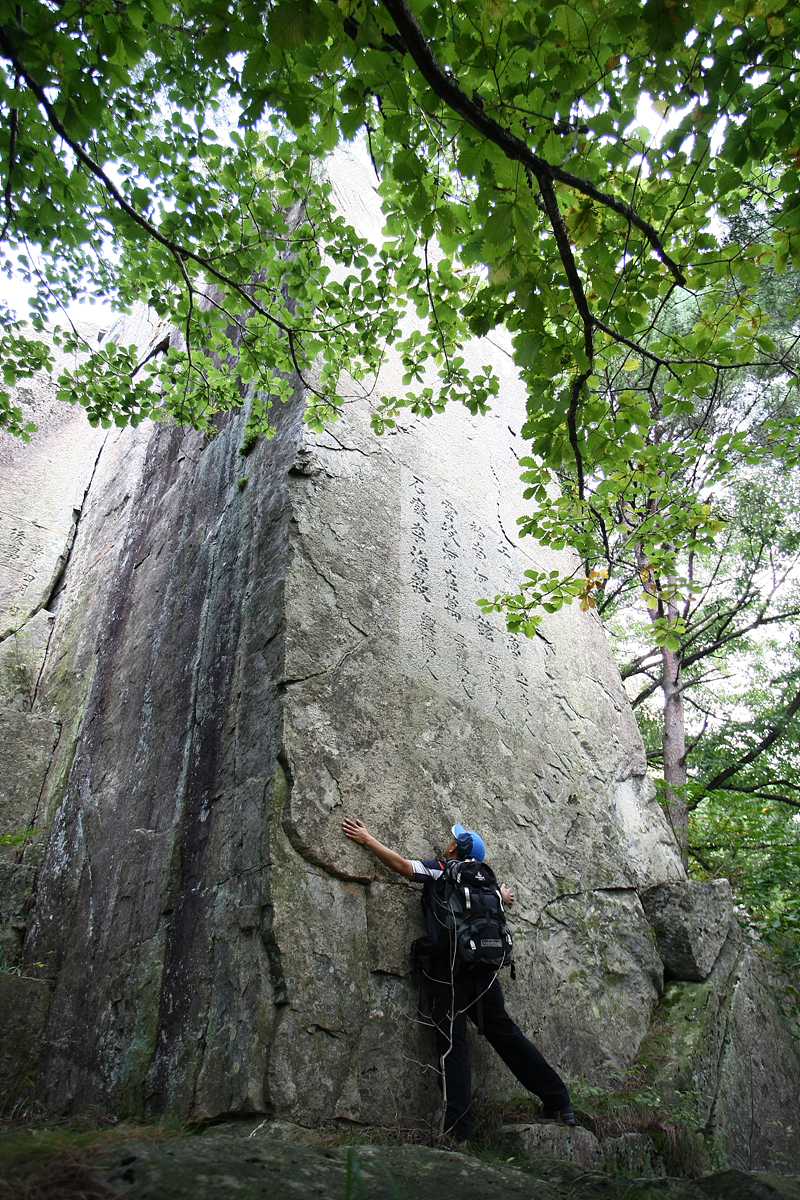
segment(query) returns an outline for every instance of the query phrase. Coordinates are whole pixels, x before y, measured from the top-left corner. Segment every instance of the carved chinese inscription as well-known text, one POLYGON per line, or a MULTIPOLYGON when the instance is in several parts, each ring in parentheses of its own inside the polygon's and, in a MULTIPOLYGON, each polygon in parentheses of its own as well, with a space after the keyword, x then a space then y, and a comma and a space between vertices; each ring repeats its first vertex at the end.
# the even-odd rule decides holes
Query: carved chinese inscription
POLYGON ((23 519, 0 512, 0 625, 2 629, 17 628, 46 601, 59 555, 63 549, 64 538, 23 519))
POLYGON ((530 685, 525 668, 529 653, 524 638, 509 635, 500 615, 484 616, 475 603, 478 598, 519 587, 519 569, 515 552, 501 531, 482 524, 472 513, 423 477, 406 470, 403 477, 402 544, 403 604, 400 637, 400 659, 404 670, 438 689, 502 718, 513 709, 515 721, 528 722, 530 685))

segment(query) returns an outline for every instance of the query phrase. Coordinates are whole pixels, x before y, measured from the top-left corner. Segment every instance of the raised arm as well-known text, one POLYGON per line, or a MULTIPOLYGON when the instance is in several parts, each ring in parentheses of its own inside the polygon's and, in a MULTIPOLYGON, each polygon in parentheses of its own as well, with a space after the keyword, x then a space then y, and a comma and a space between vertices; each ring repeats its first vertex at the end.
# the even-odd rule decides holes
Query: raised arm
POLYGON ((344 819, 342 826, 344 832, 347 837, 364 846, 384 865, 395 872, 408 878, 412 878, 413 872, 412 862, 379 842, 375 837, 371 835, 362 821, 358 820, 344 819))

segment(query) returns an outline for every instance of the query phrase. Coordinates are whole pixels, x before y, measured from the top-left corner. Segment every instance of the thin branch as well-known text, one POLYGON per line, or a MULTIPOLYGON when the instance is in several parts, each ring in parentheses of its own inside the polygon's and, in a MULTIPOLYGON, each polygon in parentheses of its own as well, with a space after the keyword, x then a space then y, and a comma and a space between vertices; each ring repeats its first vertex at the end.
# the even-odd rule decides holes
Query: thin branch
POLYGON ((784 796, 756 790, 752 788, 743 788, 732 785, 727 785, 718 790, 747 794, 754 798, 783 803, 795 809, 800 810, 800 801, 784 796))
POLYGON ((654 647, 638 657, 624 667, 620 667, 620 673, 623 680, 638 674, 647 673, 643 668, 645 663, 650 659, 659 658, 660 654, 660 648, 654 647))
POLYGON ((778 741, 785 731, 787 724, 800 709, 800 686, 799 686, 791 703, 783 713, 768 734, 754 747, 737 761, 720 772, 704 785, 705 789, 709 791, 717 789, 768 750, 778 741))
MULTIPOLYGON (((9 145, 8 158, 8 172, 4 192, 6 215, 5 223, 0 234, 0 238, 4 238, 15 214, 12 198, 12 176, 16 161, 16 144, 18 129, 18 108, 13 108, 10 113, 9 145)), ((15 91, 18 84, 18 77, 15 83, 15 91)))
POLYGON ((651 685, 644 689, 630 702, 633 709, 640 705, 662 687, 663 683, 660 676, 657 680, 652 682, 651 685))
POLYGON ((714 873, 710 864, 705 860, 701 856, 698 852, 698 850, 690 845, 688 848, 688 853, 690 857, 694 858, 709 875, 713 875, 714 873))
POLYGON ((753 629, 795 618, 800 615, 800 609, 794 609, 784 613, 776 614, 770 617, 757 618, 749 624, 738 629, 716 640, 708 646, 684 657, 683 662, 684 668, 692 665, 701 659, 717 651, 727 644, 742 637, 753 629))
POLYGON ((777 360, 755 360, 746 363, 736 362, 723 363, 697 357, 689 359, 665 358, 649 350, 643 344, 626 337, 595 316, 593 322, 595 327, 620 344, 624 345, 640 354, 654 364, 671 370, 675 366, 703 365, 711 367, 717 372, 739 372, 745 367, 774 368, 778 365, 789 374, 793 376, 797 374, 797 369, 793 363, 788 362, 785 355, 777 360))
POLYGON ((686 749, 683 758, 684 764, 689 755, 690 755, 700 742, 704 735, 708 724, 708 717, 703 721, 703 725, 698 735, 694 738, 686 749))
POLYGON ((129 202, 107 174, 78 141, 70 137, 49 100, 44 89, 29 73, 17 56, 15 47, 0 26, 0 49, 10 61, 42 107, 52 128, 72 150, 80 162, 96 177, 115 204, 155 241, 166 248, 174 257, 195 262, 211 275, 237 293, 264 318, 286 335, 291 359, 301 383, 315 396, 323 396, 304 376, 297 355, 297 338, 301 331, 286 324, 255 300, 252 291, 215 268, 209 259, 167 237, 129 202))
POLYGON ((383 6, 392 18, 403 42, 403 47, 413 60, 433 92, 470 125, 504 152, 508 158, 521 163, 535 177, 544 193, 544 184, 563 183, 616 212, 642 232, 659 258, 683 287, 687 283, 681 267, 667 254, 655 229, 628 204, 614 196, 599 190, 591 182, 548 162, 532 152, 523 141, 489 116, 479 104, 465 94, 457 82, 441 65, 431 50, 415 16, 406 0, 381 0, 383 6))

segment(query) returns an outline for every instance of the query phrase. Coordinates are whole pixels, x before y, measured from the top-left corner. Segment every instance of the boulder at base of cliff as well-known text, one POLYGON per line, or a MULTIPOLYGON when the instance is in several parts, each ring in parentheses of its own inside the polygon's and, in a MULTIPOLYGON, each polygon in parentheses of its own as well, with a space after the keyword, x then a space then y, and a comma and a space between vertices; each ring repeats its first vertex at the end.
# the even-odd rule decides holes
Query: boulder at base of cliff
POLYGON ((719 955, 729 931, 733 910, 730 884, 726 879, 709 881, 671 880, 647 889, 641 893, 642 904, 655 936, 667 979, 701 981, 708 977, 719 955))

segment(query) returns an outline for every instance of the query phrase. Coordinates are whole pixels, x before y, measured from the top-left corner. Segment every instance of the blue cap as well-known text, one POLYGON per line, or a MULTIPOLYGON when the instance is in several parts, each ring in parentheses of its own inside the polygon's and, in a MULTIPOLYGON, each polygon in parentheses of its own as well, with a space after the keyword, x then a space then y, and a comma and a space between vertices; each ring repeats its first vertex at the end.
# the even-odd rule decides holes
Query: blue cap
POLYGON ((457 841, 458 857, 462 861, 472 857, 478 861, 484 861, 486 852, 483 840, 475 831, 466 830, 461 824, 457 824, 452 827, 452 832, 457 841))

